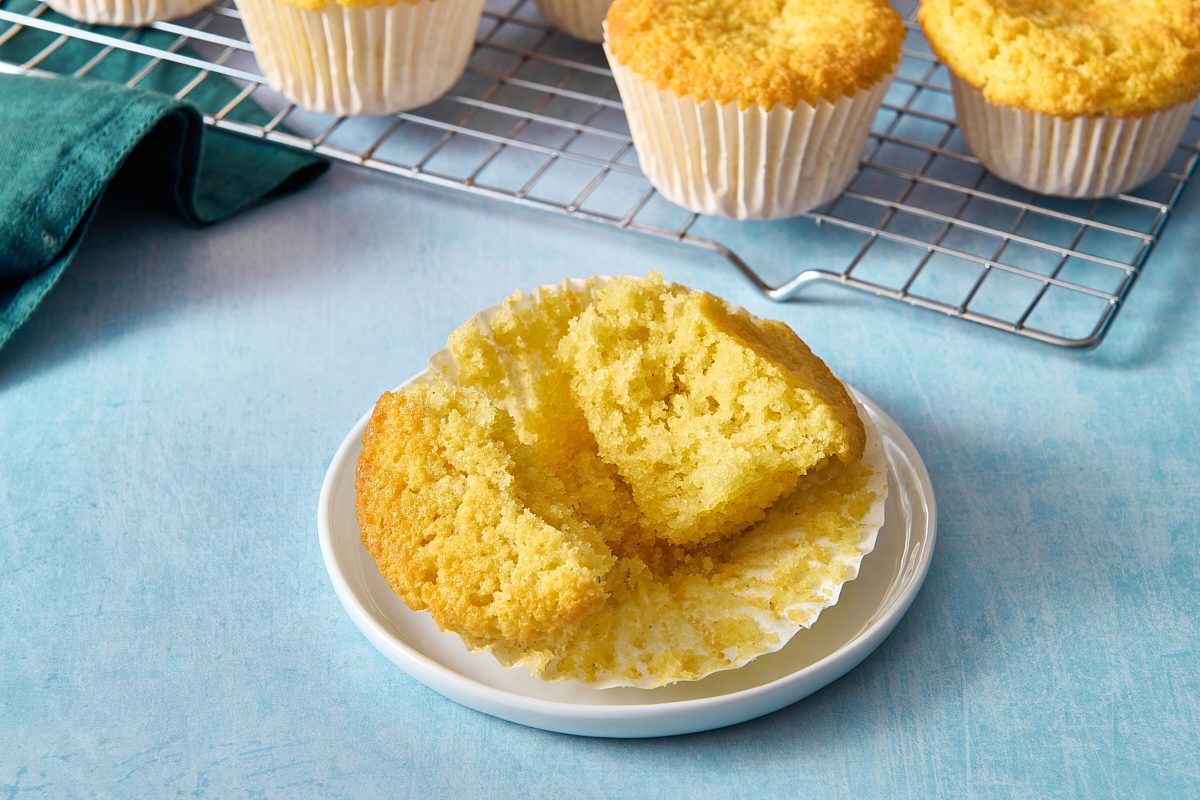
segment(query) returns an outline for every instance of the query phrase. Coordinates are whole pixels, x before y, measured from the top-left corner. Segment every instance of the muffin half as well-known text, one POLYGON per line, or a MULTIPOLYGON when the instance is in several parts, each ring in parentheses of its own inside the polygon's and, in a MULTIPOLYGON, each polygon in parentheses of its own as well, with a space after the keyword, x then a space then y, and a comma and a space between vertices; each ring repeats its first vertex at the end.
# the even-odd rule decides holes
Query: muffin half
POLYGON ((713 296, 665 283, 658 274, 647 279, 617 278, 598 290, 591 305, 573 321, 557 352, 571 372, 571 392, 597 442, 601 459, 613 465, 632 488, 633 497, 656 535, 674 544, 687 545, 727 538, 763 517, 774 502, 795 488, 800 477, 832 457, 852 463, 862 456, 864 431, 853 403, 843 385, 785 324, 753 320, 745 311, 734 311, 713 296))
POLYGON ((604 577, 616 561, 596 530, 578 518, 564 501, 566 493, 554 476, 541 467, 517 438, 511 417, 477 390, 432 380, 381 396, 365 432, 357 472, 357 510, 363 542, 394 591, 414 610, 428 610, 440 626, 458 632, 473 648, 501 643, 519 648, 554 633, 602 606, 606 596, 604 577))

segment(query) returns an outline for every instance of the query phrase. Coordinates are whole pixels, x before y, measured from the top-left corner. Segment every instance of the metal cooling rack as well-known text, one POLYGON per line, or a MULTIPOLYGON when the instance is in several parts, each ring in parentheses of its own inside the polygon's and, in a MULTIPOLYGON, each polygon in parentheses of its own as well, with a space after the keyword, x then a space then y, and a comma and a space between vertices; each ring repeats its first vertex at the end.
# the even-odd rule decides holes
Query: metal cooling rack
POLYGON ((447 96, 425 109, 383 117, 335 118, 299 110, 264 85, 232 0, 223 0, 190 18, 138 31, 82 25, 55 14, 36 0, 0 0, 0 71, 97 77, 166 90, 200 103, 211 126, 324 155, 367 168, 703 248, 726 258, 773 300, 791 299, 815 281, 831 282, 1055 345, 1089 348, 1103 341, 1200 158, 1200 117, 1194 117, 1179 149, 1163 174, 1134 193, 1096 202, 1039 197, 990 176, 967 151, 957 130, 946 70, 932 55, 914 20, 915 1, 897 2, 909 28, 902 64, 877 120, 859 174, 847 192, 824 208, 793 221, 742 223, 690 214, 657 195, 640 172, 617 95, 601 50, 549 29, 529 0, 489 0, 467 73, 447 96), (66 45, 74 39, 90 43, 86 54, 66 45))

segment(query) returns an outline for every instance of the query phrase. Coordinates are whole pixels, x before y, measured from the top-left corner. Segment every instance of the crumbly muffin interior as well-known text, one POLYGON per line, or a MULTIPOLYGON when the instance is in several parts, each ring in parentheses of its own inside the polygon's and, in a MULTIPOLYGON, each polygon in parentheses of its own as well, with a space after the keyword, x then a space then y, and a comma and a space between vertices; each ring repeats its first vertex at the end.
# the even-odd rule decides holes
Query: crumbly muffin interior
POLYGON ((800 476, 833 455, 851 461, 862 455, 863 430, 848 394, 828 369, 785 325, 753 322, 745 312, 733 313, 711 296, 665 285, 660 278, 641 280, 622 278, 605 285, 572 323, 557 351, 568 367, 571 393, 586 419, 602 460, 613 465, 631 488, 637 506, 659 536, 674 544, 687 545, 724 538, 762 517, 770 505, 795 487, 800 476))
POLYGON ((476 389, 514 418, 516 434, 546 471, 562 482, 565 495, 578 517, 597 527, 608 542, 616 546, 641 536, 642 518, 634 505, 630 490, 614 466, 602 460, 587 421, 570 393, 570 373, 554 352, 558 341, 566 334, 571 321, 585 309, 590 297, 574 293, 540 291, 530 297, 517 293, 491 314, 485 324, 467 323, 451 333, 447 347, 454 373, 441 376, 457 384, 476 389))
POLYGON ((491 651, 503 665, 522 664, 545 679, 575 679, 591 685, 652 687, 735 668, 783 646, 800 628, 809 626, 845 581, 855 577, 865 538, 879 528, 886 489, 877 441, 866 459, 851 463, 833 460, 803 476, 794 491, 773 505, 765 518, 737 536, 694 548, 664 547, 658 560, 629 555, 620 558, 607 577, 608 599, 600 609, 521 650, 499 642, 491 651))
POLYGON ((415 610, 428 609, 441 627, 455 631, 477 647, 500 640, 519 645, 556 631, 600 607, 605 601, 604 577, 615 562, 597 530, 577 517, 562 501, 566 493, 557 478, 545 470, 514 434, 511 417, 473 389, 434 381, 382 395, 365 431, 357 478, 357 509, 364 542, 391 587, 415 610))

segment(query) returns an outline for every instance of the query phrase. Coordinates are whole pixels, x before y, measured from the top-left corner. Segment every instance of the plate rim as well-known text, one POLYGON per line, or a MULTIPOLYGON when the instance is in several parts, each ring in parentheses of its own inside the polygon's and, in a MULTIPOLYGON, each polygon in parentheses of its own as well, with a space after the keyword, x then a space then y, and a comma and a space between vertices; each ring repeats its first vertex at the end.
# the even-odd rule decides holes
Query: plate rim
MULTIPOLYGON (((845 386, 879 421, 904 454, 915 474, 927 512, 926 534, 912 580, 857 637, 828 655, 797 670, 770 681, 723 694, 653 703, 624 703, 600 704, 544 699, 483 683, 433 658, 385 628, 353 590, 334 549, 331 515, 333 489, 344 469, 355 469, 350 455, 361 446, 361 438, 374 406, 362 415, 340 443, 324 475, 317 507, 318 533, 323 560, 339 602, 363 635, 391 662, 423 685, 465 706, 524 725, 568 733, 636 736, 661 734, 601 734, 559 728, 522 719, 528 712, 576 721, 639 721, 717 711, 726 707, 754 703, 804 684, 806 680, 827 672, 831 676, 807 693, 739 720, 681 728, 678 733, 714 728, 752 719, 791 704, 837 680, 860 663, 883 642, 906 613, 926 580, 937 540, 937 506, 933 486, 922 457, 904 430, 876 402, 849 384, 845 386)), ((428 375, 427 368, 397 386, 396 391, 428 375)))

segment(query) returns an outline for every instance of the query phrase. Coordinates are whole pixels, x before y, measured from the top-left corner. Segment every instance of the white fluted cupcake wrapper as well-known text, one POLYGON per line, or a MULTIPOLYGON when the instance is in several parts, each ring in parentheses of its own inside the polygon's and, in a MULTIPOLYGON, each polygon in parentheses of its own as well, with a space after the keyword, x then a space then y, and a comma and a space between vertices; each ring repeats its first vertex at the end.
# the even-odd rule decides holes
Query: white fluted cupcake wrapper
POLYGON ((174 19, 188 15, 210 4, 212 0, 46 0, 46 4, 56 11, 84 23, 134 27, 143 26, 154 21, 174 19))
POLYGON ((1114 195, 1139 186, 1161 172, 1179 144, 1195 104, 1190 101, 1162 112, 1136 117, 1062 117, 993 104, 968 83, 952 73, 951 80, 958 122, 967 146, 992 173, 1005 180, 1041 194, 1087 198, 1114 195))
POLYGON ((260 65, 269 84, 299 106, 312 110, 341 115, 390 113, 425 105, 447 92, 464 72, 473 44, 485 0, 426 0, 352 8, 331 4, 319 11, 304 10, 282 0, 240 0, 236 1, 260 65))
POLYGON ((541 13, 553 26, 578 39, 597 43, 603 40, 603 22, 612 0, 536 0, 537 7, 541 13))
POLYGON ((744 219, 764 220, 796 216, 833 199, 845 189, 856 172, 871 125, 890 83, 890 76, 874 86, 833 103, 822 101, 815 107, 802 103, 793 108, 777 105, 768 111, 755 104, 741 110, 735 101, 719 106, 714 100, 698 103, 640 78, 629 67, 616 63, 606 48, 642 169, 653 186, 669 200, 694 212, 744 219))

